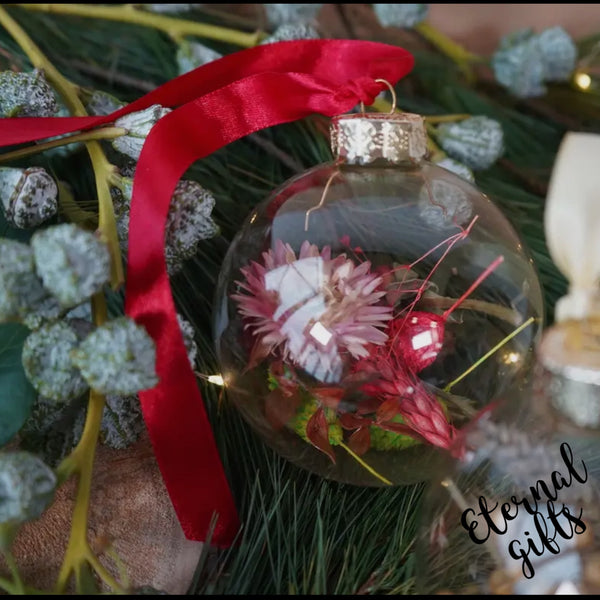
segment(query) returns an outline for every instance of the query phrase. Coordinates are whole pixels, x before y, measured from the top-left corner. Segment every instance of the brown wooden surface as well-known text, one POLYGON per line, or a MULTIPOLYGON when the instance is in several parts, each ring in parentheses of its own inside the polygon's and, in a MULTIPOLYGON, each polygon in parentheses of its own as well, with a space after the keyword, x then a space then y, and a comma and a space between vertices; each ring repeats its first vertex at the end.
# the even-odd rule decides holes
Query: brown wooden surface
MULTIPOLYGON (((186 540, 173 510, 148 440, 144 438, 128 450, 115 450, 99 445, 96 462, 90 516, 89 540, 93 547, 100 549, 105 540, 113 540, 113 546, 128 568, 128 575, 133 586, 149 585, 172 594, 184 594, 191 581, 202 547, 201 543, 186 540)), ((74 482, 70 481, 59 490, 54 503, 39 520, 23 527, 16 541, 14 552, 24 580, 29 584, 44 589, 51 589, 56 580, 69 536, 73 500, 74 482)), ((111 563, 102 560, 109 568, 111 563)))

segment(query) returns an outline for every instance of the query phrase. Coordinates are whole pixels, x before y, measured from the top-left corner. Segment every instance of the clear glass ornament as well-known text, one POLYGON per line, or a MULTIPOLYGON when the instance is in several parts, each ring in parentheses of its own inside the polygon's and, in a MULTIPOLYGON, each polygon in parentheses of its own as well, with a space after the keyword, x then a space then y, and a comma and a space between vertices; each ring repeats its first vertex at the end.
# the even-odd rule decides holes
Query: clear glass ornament
POLYGON ((317 166, 283 184, 252 212, 230 246, 218 281, 215 304, 215 342, 227 393, 250 425, 279 453, 300 466, 333 480, 361 485, 402 484, 427 479, 440 451, 451 444, 456 431, 478 410, 504 391, 520 389, 527 377, 543 317, 543 300, 537 273, 527 250, 502 212, 472 184, 457 175, 426 160, 427 140, 422 117, 410 113, 343 115, 332 119, 331 134, 334 161, 317 166))
POLYGON ((523 395, 507 399, 463 429, 444 465, 426 489, 420 514, 421 522, 417 545, 417 591, 421 594, 599 594, 600 587, 600 319, 569 320, 553 326, 546 331, 539 346, 530 389, 523 395))

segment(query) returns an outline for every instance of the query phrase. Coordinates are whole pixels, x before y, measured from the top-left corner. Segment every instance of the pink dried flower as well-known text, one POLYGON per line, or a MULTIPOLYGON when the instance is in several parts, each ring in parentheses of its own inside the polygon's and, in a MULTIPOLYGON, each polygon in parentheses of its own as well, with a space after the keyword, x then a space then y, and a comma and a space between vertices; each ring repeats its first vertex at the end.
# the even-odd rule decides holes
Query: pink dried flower
POLYGON ((263 264, 254 261, 240 270, 246 279, 237 283, 245 293, 235 294, 231 297, 238 303, 240 312, 248 321, 246 325, 257 337, 257 355, 262 356, 278 351, 284 359, 292 361, 320 380, 325 382, 340 381, 343 369, 342 353, 346 352, 354 358, 366 357, 369 353, 368 345, 383 345, 389 336, 381 329, 392 316, 392 307, 381 302, 386 293, 381 288, 382 278, 370 271, 371 265, 367 260, 357 265, 344 254, 331 258, 331 247, 325 246, 320 252, 317 246, 304 241, 297 257, 290 245, 277 240, 275 247, 262 254, 263 264))

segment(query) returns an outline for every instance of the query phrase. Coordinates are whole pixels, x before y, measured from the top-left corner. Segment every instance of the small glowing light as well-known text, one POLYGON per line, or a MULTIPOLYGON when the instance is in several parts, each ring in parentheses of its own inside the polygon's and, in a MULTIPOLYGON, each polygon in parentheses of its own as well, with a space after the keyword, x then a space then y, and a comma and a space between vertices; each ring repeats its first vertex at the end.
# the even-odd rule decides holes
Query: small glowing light
POLYGON ((225 384, 224 378, 219 374, 215 374, 217 375, 212 375, 208 376, 207 380, 211 383, 220 386, 224 386, 225 384))
POLYGON ((511 352, 507 354, 506 354, 504 358, 504 362, 507 364, 513 364, 517 363, 520 359, 520 354, 517 352, 511 352))
POLYGON ((587 90, 591 86, 592 80, 590 76, 586 73, 580 72, 582 73, 577 73, 574 77, 575 84, 582 90, 587 90))
POLYGON ((309 333, 314 339, 324 346, 329 342, 333 334, 327 329, 318 321, 317 321, 310 330, 309 333))

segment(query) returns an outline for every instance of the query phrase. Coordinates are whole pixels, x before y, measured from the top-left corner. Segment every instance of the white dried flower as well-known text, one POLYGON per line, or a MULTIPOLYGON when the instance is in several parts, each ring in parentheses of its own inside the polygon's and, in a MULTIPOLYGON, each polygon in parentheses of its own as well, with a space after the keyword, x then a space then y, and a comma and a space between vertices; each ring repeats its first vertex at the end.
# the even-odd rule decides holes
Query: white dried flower
POLYGON ((41 167, 20 168, 0 167, 0 202, 4 210, 6 220, 15 227, 23 229, 36 227, 57 213, 57 202, 58 190, 55 180, 41 167))
POLYGON ((197 68, 220 58, 224 55, 200 43, 184 40, 179 43, 176 58, 179 75, 189 72, 197 68))
POLYGON ((45 287, 55 296, 64 308, 71 308, 83 302, 100 290, 110 277, 110 255, 107 245, 92 233, 72 224, 62 224, 38 231, 32 236, 31 241, 37 273, 41 278, 45 287))
POLYGON ((504 141, 502 127, 498 121, 484 116, 474 116, 458 122, 444 123, 438 126, 437 131, 438 140, 445 153, 474 170, 481 170, 489 167, 504 153, 504 141))
POLYGON ((261 43, 261 45, 283 41, 290 41, 308 39, 319 39, 320 36, 317 30, 309 24, 304 24, 288 24, 278 27, 273 34, 266 38, 261 43))
POLYGON ((47 398, 60 403, 75 399, 87 390, 88 386, 71 359, 71 352, 80 344, 84 332, 78 323, 78 329, 72 326, 73 322, 59 321, 54 323, 46 324, 28 335, 24 343, 22 354, 22 361, 25 372, 29 380, 38 393, 47 398))
POLYGON ((81 371, 84 378, 92 388, 102 394, 123 396, 135 394, 139 391, 154 387, 159 382, 155 371, 156 352, 154 342, 144 328, 128 317, 119 317, 96 328, 72 353, 73 362, 81 371))
POLYGON ((57 483, 56 475, 40 458, 28 452, 22 451, 0 453, 0 524, 12 526, 39 518, 48 506, 52 503, 57 483))
POLYGON ((194 338, 195 336, 195 331, 192 324, 179 314, 176 314, 181 331, 188 358, 191 366, 194 367, 198 351, 198 349, 194 338))
POLYGON ((0 322, 13 321, 25 321, 30 318, 32 313, 37 313, 44 318, 53 318, 58 316, 60 312, 60 307, 56 301, 48 295, 36 273, 32 250, 28 245, 9 239, 0 239, 0 322))
POLYGON ((35 69, 29 73, 16 73, 12 71, 5 71, 0 73, 0 117, 43 117, 54 116, 58 109, 57 99, 53 89, 47 82, 43 71, 35 69))
POLYGON ((537 39, 542 57, 544 72, 544 81, 567 81, 575 68, 577 57, 577 49, 570 35, 561 27, 557 26, 545 30, 538 35, 537 39))
POLYGON ((98 116, 103 116, 108 115, 126 106, 126 103, 121 101, 114 96, 106 92, 99 90, 94 90, 85 104, 86 111, 91 115, 98 116))
POLYGON ((296 25, 314 22, 323 5, 324 4, 264 4, 264 8, 268 23, 272 27, 278 27, 284 25, 296 25))
POLYGON ((470 182, 470 183, 474 183, 475 179, 474 175, 471 169, 465 165, 455 160, 448 157, 445 157, 434 164, 445 169, 457 175, 470 182))
POLYGON ((427 16, 429 4, 373 4, 373 9, 380 24, 385 27, 411 28, 423 21, 427 16))
POLYGON ((115 149, 135 160, 138 160, 145 140, 153 126, 163 117, 172 110, 156 104, 142 110, 133 112, 117 119, 114 123, 116 127, 120 127, 126 129, 128 133, 112 140, 112 144, 115 149))
MULTIPOLYGON (((215 200, 212 194, 195 181, 181 180, 177 185, 170 204, 165 231, 165 255, 168 271, 171 276, 182 269, 184 261, 195 255, 200 241, 211 238, 218 234, 219 229, 210 215, 215 205, 215 200)), ((117 229, 122 253, 126 256, 128 247, 129 214, 133 180, 126 178, 121 178, 120 182, 122 195, 115 198, 115 214, 117 221, 117 229)))

